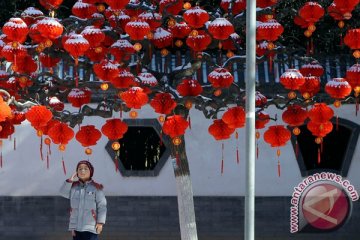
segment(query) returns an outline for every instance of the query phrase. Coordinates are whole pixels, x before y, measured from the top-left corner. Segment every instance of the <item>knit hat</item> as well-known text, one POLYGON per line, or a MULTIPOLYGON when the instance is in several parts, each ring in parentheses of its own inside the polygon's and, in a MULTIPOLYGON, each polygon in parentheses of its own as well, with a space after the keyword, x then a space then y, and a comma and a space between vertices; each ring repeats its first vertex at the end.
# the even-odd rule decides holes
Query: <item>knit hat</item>
POLYGON ((92 177, 94 172, 94 168, 92 164, 88 161, 87 160, 83 160, 79 162, 78 163, 76 169, 77 170, 79 168, 80 164, 84 164, 87 165, 90 171, 90 180, 92 177))

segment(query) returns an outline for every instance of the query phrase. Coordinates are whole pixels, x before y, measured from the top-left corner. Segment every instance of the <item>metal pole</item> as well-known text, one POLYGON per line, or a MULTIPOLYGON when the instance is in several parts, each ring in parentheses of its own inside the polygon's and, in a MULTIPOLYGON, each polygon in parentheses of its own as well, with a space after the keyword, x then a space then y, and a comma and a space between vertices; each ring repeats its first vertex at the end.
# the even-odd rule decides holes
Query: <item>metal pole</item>
POLYGON ((245 207, 245 240, 254 240, 255 230, 255 154, 255 100, 256 56, 256 0, 247 0, 246 21, 246 72, 245 76, 246 80, 246 184, 245 207))

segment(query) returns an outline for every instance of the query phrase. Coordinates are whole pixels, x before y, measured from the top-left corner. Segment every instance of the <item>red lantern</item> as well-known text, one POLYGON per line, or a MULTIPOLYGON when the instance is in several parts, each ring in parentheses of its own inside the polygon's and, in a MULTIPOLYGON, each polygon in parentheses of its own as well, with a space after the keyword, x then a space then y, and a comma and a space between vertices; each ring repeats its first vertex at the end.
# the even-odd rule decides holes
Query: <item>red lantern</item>
POLYGON ((114 56, 116 60, 120 62, 122 61, 126 61, 130 59, 131 55, 135 53, 134 47, 129 41, 124 39, 119 39, 121 40, 117 40, 114 44, 113 43, 109 49, 110 53, 114 56))
POLYGON ((56 66, 60 61, 61 59, 57 57, 51 56, 53 55, 46 54, 42 52, 42 53, 39 54, 39 59, 43 66, 47 68, 51 68, 56 66))
POLYGON ((87 26, 81 33, 85 39, 89 42, 90 46, 90 47, 94 47, 98 46, 103 42, 105 38, 105 34, 99 29, 94 27, 95 26, 87 26))
POLYGON ((244 127, 245 123, 245 110, 242 108, 244 107, 236 106, 238 107, 229 108, 224 114, 222 118, 223 122, 227 124, 228 127, 233 128, 239 128, 244 127))
POLYGON ((86 88, 72 88, 67 97, 68 101, 70 102, 73 107, 77 107, 79 108, 83 105, 89 103, 91 99, 91 91, 90 89, 85 87, 86 88))
POLYGON ((91 47, 85 52, 85 56, 89 58, 91 61, 95 62, 99 62, 104 58, 107 53, 107 48, 103 46, 99 46, 95 47, 91 47))
POLYGON ((163 28, 160 27, 155 30, 152 40, 151 40, 155 47, 156 47, 161 49, 169 46, 172 45, 173 39, 173 37, 171 33, 163 29, 163 28))
POLYGON ((156 12, 146 12, 139 14, 138 18, 143 21, 146 21, 149 25, 151 30, 154 30, 161 26, 162 19, 162 15, 156 12))
POLYGON ((7 44, 7 45, 2 48, 1 55, 9 62, 15 62, 15 58, 17 60, 24 57, 28 55, 27 52, 26 48, 21 44, 16 44, 16 46, 14 46, 10 43, 7 44))
POLYGON ((223 18, 217 18, 209 24, 208 29, 208 30, 212 35, 214 39, 223 40, 228 39, 230 35, 230 34, 234 33, 234 27, 227 19, 223 18))
POLYGON ((323 138, 324 137, 328 134, 333 130, 333 125, 330 121, 326 121, 321 123, 317 123, 312 121, 309 121, 307 125, 308 130, 314 135, 314 136, 323 138))
POLYGON ((136 84, 134 83, 135 78, 133 74, 127 70, 122 68, 119 69, 120 72, 117 77, 114 78, 110 80, 114 87, 119 88, 128 88, 136 84))
POLYGON ((313 2, 309 1, 311 2, 306 2, 304 6, 300 8, 299 12, 299 16, 307 22, 311 24, 313 24, 317 22, 323 16, 325 12, 321 5, 316 2, 313 2))
POLYGON ((6 121, 4 121, 0 122, 0 129, 1 127, 0 135, 0 139, 6 139, 15 132, 15 129, 12 123, 8 120, 6 121))
POLYGON ((184 135, 186 130, 189 125, 189 124, 182 116, 178 115, 175 115, 167 117, 163 125, 163 132, 168 135, 172 138, 178 137, 179 136, 184 135))
POLYGON ((104 135, 110 140, 116 140, 121 139, 126 132, 127 132, 128 128, 127 124, 122 121, 119 119, 110 119, 106 121, 106 123, 102 126, 101 130, 104 135))
POLYGON ((105 0, 103 1, 111 7, 111 9, 116 10, 120 10, 124 8, 129 2, 129 0, 105 0))
POLYGON ((38 129, 39 130, 41 131, 43 135, 48 135, 48 131, 54 126, 57 124, 62 123, 59 120, 51 119, 46 125, 38 129))
POLYGON ((271 145, 271 147, 278 147, 285 146, 288 141, 290 140, 291 136, 291 132, 282 125, 279 125, 275 126, 270 126, 264 133, 264 141, 271 145))
POLYGON ((308 98, 312 97, 320 91, 320 79, 319 77, 311 76, 309 77, 305 77, 305 82, 304 84, 300 86, 299 90, 302 95, 304 96, 309 95, 307 96, 308 98))
POLYGON ((183 6, 183 0, 160 0, 159 5, 159 12, 162 13, 165 11, 169 14, 176 15, 182 10, 183 6))
POLYGON ((346 34, 344 38, 344 43, 350 48, 354 50, 356 49, 360 49, 360 28, 356 28, 358 29, 349 29, 346 34))
POLYGON ((125 103, 127 107, 132 108, 139 109, 148 102, 148 97, 146 93, 144 93, 143 89, 139 87, 133 87, 122 93, 120 95, 121 98, 125 103))
POLYGON ((322 76, 324 72, 324 68, 316 61, 313 61, 313 62, 306 64, 302 65, 299 71, 300 71, 303 76, 306 77, 311 76, 320 77, 322 76))
POLYGON ((11 124, 15 125, 19 125, 26 119, 25 114, 25 113, 17 111, 15 107, 11 109, 11 117, 7 119, 11 122, 11 124))
POLYGON ((86 3, 81 0, 79 0, 73 5, 72 10, 72 14, 82 19, 90 19, 93 14, 97 12, 97 9, 95 5, 93 4, 86 3))
POLYGON ((57 97, 51 97, 49 100, 49 105, 53 110, 58 111, 63 111, 65 106, 64 107, 64 103, 60 101, 57 97))
POLYGON ((143 73, 139 73, 139 74, 135 80, 139 79, 141 84, 142 85, 152 87, 158 85, 158 81, 157 80, 154 76, 154 75, 148 72, 141 72, 143 73))
POLYGON ((190 34, 191 30, 191 29, 186 22, 177 22, 173 25, 169 26, 169 30, 170 30, 174 38, 184 38, 186 37, 190 34))
POLYGON ((145 36, 149 34, 150 32, 150 27, 148 23, 144 21, 136 20, 126 23, 125 30, 128 34, 132 40, 143 40, 145 36))
POLYGON ((112 14, 108 19, 110 25, 113 29, 117 29, 117 28, 121 27, 121 29, 125 29, 126 24, 131 20, 130 16, 129 16, 122 11, 118 11, 120 12, 116 15, 112 14))
POLYGON ((307 117, 307 112, 305 109, 298 105, 291 105, 287 107, 287 109, 283 112, 282 116, 282 120, 290 126, 295 127, 295 126, 299 126, 303 124, 307 117))
POLYGON ((89 49, 90 45, 88 41, 80 34, 71 34, 69 38, 65 41, 64 45, 64 49, 68 52, 70 53, 70 55, 76 59, 80 56, 81 56, 89 49))
POLYGON ((295 16, 294 17, 294 23, 302 28, 308 28, 310 24, 309 22, 308 22, 304 19, 297 15, 295 16))
POLYGON ((14 71, 19 73, 30 74, 36 71, 38 67, 37 62, 29 55, 24 56, 26 57, 21 58, 16 61, 16 66, 12 66, 14 71))
POLYGON ((55 144, 59 144, 66 145, 74 136, 74 131, 65 123, 57 123, 48 131, 48 135, 55 144))
POLYGON ((274 5, 279 1, 277 0, 256 0, 256 6, 261 8, 265 8, 270 7, 274 5))
POLYGON ((337 99, 342 99, 350 95, 352 89, 349 83, 343 78, 333 78, 333 79, 327 82, 325 86, 325 90, 332 98, 337 99))
POLYGON ((80 142, 83 147, 87 147, 92 146, 97 144, 97 142, 101 137, 101 132, 97 129, 96 129, 94 125, 87 125, 85 126, 81 126, 80 130, 76 133, 75 137, 78 142, 80 142))
POLYGON ((267 97, 266 97, 258 91, 256 91, 255 96, 255 103, 256 107, 262 107, 266 105, 267 103, 267 97))
POLYGON ((21 13, 21 17, 27 25, 28 26, 32 25, 34 23, 44 15, 39 9, 32 7, 28 7, 21 13))
POLYGON ((303 85, 305 82, 305 80, 302 74, 296 69, 287 69, 280 77, 280 82, 286 89, 293 90, 298 90, 302 84, 303 85))
POLYGON ((49 10, 56 9, 62 4, 63 0, 39 0, 39 2, 45 9, 49 10))
POLYGON ((36 23, 36 29, 44 39, 54 40, 58 38, 62 35, 63 31, 63 26, 54 18, 49 18, 47 17, 40 20, 36 23))
POLYGON ((225 50, 236 50, 236 48, 234 44, 234 43, 239 44, 241 43, 241 39, 239 35, 238 34, 234 32, 235 33, 230 34, 229 38, 223 41, 222 42, 222 48, 225 50))
POLYGON ((234 78, 230 72, 227 69, 223 68, 215 68, 208 76, 208 80, 212 85, 215 88, 225 88, 230 87, 234 80, 234 78))
POLYGON ((226 12, 230 11, 229 10, 230 3, 232 3, 232 13, 233 15, 237 15, 238 14, 246 9, 246 0, 234 0, 236 1, 228 0, 221 0, 220 7, 226 12))
POLYGON ((275 19, 271 19, 266 22, 261 22, 257 27, 257 34, 256 38, 259 42, 259 40, 276 41, 282 33, 283 33, 284 29, 280 23, 278 23, 275 19))
POLYGON ((359 4, 359 0, 345 0, 347 1, 341 0, 334 0, 334 3, 337 9, 344 15, 348 14, 349 15, 351 16, 351 13, 355 7, 359 4))
POLYGON ((229 139, 231 135, 235 130, 235 128, 230 128, 224 121, 220 119, 215 119, 217 120, 214 120, 212 125, 209 126, 208 131, 216 140, 222 140, 229 139))
POLYGON ((53 116, 52 112, 44 106, 40 105, 35 105, 37 106, 32 106, 26 114, 25 113, 26 118, 31 124, 35 129, 37 129, 41 127, 46 126, 47 122, 51 120, 53 116))
POLYGON ((206 49, 211 42, 211 37, 202 30, 198 30, 197 33, 198 34, 190 34, 186 40, 186 44, 194 51, 202 51, 206 49))
POLYGON ((203 90, 202 87, 198 81, 193 79, 183 79, 181 83, 177 86, 177 90, 181 96, 197 96, 201 94, 203 90))
POLYGON ((308 111, 308 116, 310 119, 312 121, 316 123, 322 123, 328 121, 333 117, 334 113, 334 112, 327 104, 323 103, 315 103, 312 108, 308 111))
POLYGON ((105 59, 98 63, 93 65, 93 69, 97 77, 101 80, 106 81, 110 81, 116 77, 117 77, 120 71, 119 71, 118 67, 118 63, 110 60, 105 59))
POLYGON ((91 17, 92 25, 96 27, 100 28, 104 25, 105 19, 103 15, 99 13, 94 13, 91 17))
POLYGON ((263 111, 260 111, 257 115, 257 117, 255 123, 255 128, 257 129, 261 129, 265 128, 266 124, 270 121, 270 115, 263 111))
POLYGON ((206 11, 202 9, 198 6, 194 7, 185 11, 183 15, 184 20, 185 20, 190 27, 197 28, 201 28, 209 19, 209 15, 206 11))
POLYGON ((155 110, 156 113, 165 114, 167 115, 171 113, 176 106, 177 105, 173 98, 171 94, 167 93, 157 93, 150 103, 151 107, 155 110))
POLYGON ((7 103, 3 101, 3 99, 0 95, 0 122, 5 121, 6 119, 11 117, 12 116, 11 112, 12 113, 11 109, 7 103))
POLYGON ((327 9, 328 14, 332 17, 333 17, 334 20, 336 20, 340 21, 344 19, 344 17, 340 10, 336 7, 335 3, 333 2, 327 9))
POLYGON ((27 24, 20 18, 10 18, 10 20, 4 24, 3 28, 2 29, 4 34, 6 34, 8 39, 11 41, 22 43, 26 40, 29 30, 27 24))
POLYGON ((358 91, 360 89, 358 89, 360 85, 360 64, 355 64, 349 68, 346 72, 346 79, 353 89, 358 91))

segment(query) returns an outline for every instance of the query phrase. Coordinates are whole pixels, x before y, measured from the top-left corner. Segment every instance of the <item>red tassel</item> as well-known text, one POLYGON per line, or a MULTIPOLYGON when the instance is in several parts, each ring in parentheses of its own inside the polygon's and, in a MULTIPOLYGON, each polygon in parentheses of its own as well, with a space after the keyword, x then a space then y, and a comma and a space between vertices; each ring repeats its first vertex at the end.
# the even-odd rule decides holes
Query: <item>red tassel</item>
POLYGON ((320 148, 318 150, 318 165, 319 165, 321 161, 321 157, 320 148))
POLYGON ((79 83, 77 70, 78 62, 78 58, 75 58, 75 65, 74 69, 75 75, 75 85, 77 89, 78 87, 78 81, 79 83))
POLYGON ((320 144, 320 151, 322 154, 323 150, 323 140, 320 144))
POLYGON ((122 104, 120 104, 120 117, 122 120, 122 104))
POLYGON ((281 169, 280 162, 278 159, 278 167, 277 165, 278 169, 278 177, 282 176, 281 175, 281 169))
POLYGON ((340 46, 344 45, 343 44, 343 40, 342 33, 340 33, 340 46))
POLYGON ((66 168, 65 163, 63 159, 63 156, 62 158, 62 163, 64 175, 66 175, 66 168))
POLYGON ((47 165, 47 169, 49 169, 49 157, 48 153, 46 157, 47 165))
POLYGON ((268 57, 269 65, 269 71, 272 72, 273 68, 273 57, 271 56, 268 57))
POLYGON ((222 143, 222 154, 221 169, 221 176, 223 174, 224 168, 224 143, 222 143))
POLYGON ((256 159, 258 159, 259 155, 259 147, 257 142, 256 144, 256 159))
POLYGON ((43 140, 41 135, 40 144, 40 155, 42 162, 44 160, 43 155, 42 149, 43 147, 43 140))
POLYGON ((189 129, 191 129, 191 120, 190 115, 189 113, 188 119, 189 125, 189 129))
POLYGON ((223 175, 224 167, 224 161, 222 158, 221 165, 221 175, 223 175))
POLYGON ((236 150, 237 158, 237 163, 238 165, 240 161, 239 157, 239 153, 238 146, 236 150))
POLYGON ((339 125, 338 114, 336 117, 336 131, 340 130, 339 129, 339 125))
POLYGON ((356 99, 356 117, 359 109, 359 102, 357 96, 356 99))
POLYGON ((295 146, 295 150, 296 158, 298 158, 299 148, 297 139, 296 138, 295 146))
POLYGON ((180 160, 178 152, 176 152, 176 163, 179 168, 180 165, 180 160))
POLYGON ((160 134, 160 141, 159 145, 162 146, 163 144, 163 138, 162 134, 163 134, 161 129, 160 134))
MULTIPOLYGON (((119 170, 119 166, 118 159, 119 158, 115 157, 115 169, 117 173, 119 170)), ((117 153, 116 152, 116 154, 117 154, 117 153)))
POLYGON ((51 155, 51 143, 50 145, 49 143, 48 148, 49 155, 51 155))
POLYGON ((1 151, 0 156, 0 168, 2 168, 3 164, 3 156, 1 151))
POLYGON ((16 137, 14 137, 14 150, 16 150, 16 137))

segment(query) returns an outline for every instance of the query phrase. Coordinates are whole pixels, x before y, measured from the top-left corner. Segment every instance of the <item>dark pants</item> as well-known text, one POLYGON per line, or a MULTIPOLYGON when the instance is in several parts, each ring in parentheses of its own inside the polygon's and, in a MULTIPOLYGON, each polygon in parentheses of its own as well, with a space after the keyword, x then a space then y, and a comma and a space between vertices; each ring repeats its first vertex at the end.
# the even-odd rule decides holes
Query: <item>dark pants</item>
POLYGON ((90 232, 81 232, 75 231, 75 237, 74 235, 73 240, 99 240, 98 237, 98 235, 90 232))

